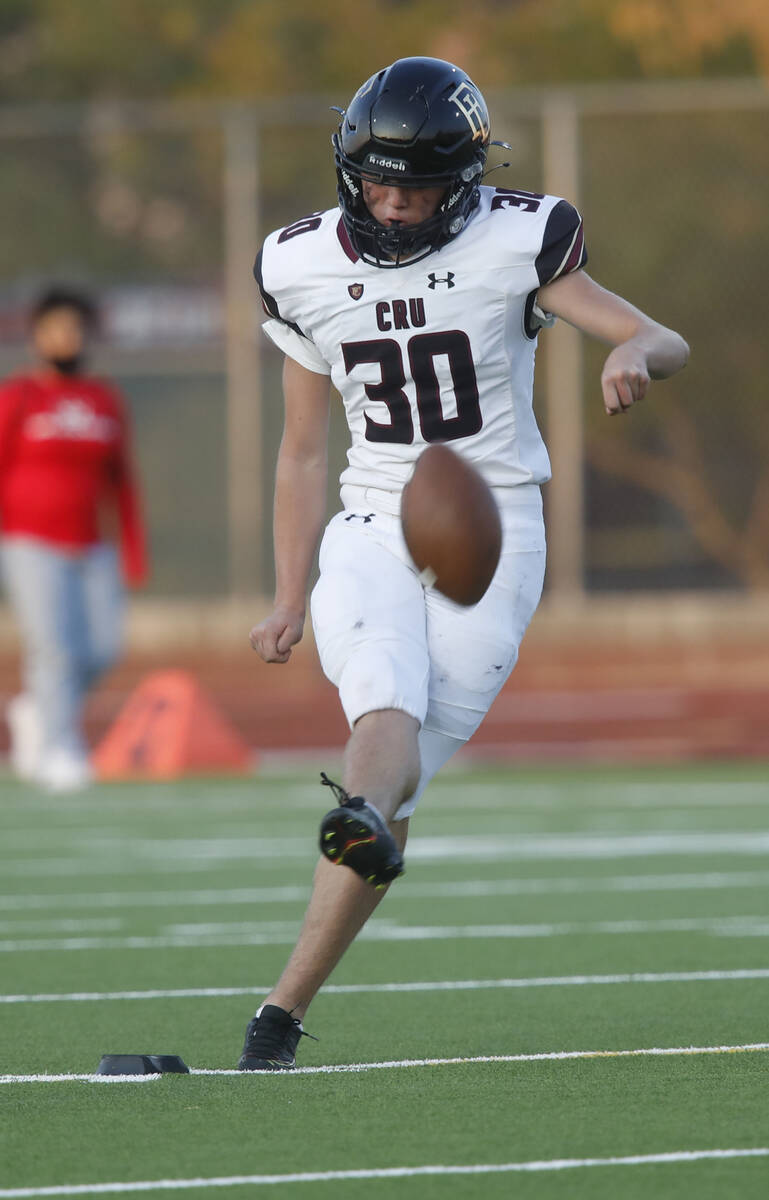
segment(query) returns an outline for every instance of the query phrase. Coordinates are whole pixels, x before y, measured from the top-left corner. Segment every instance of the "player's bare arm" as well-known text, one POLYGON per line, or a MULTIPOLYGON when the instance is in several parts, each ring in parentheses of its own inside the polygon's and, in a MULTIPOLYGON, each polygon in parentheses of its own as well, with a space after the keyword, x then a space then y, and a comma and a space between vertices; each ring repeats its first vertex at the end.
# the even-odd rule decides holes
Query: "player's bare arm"
POLYGON ((587 334, 614 346, 604 365, 601 379, 605 410, 611 416, 625 411, 646 395, 650 381, 669 377, 684 367, 689 357, 689 347, 680 335, 655 321, 625 300, 601 287, 582 270, 562 277, 538 290, 538 303, 542 309, 566 321, 587 334))
POLYGON ((276 589, 273 612, 250 632, 251 645, 265 662, 286 663, 293 647, 303 635, 308 581, 324 520, 326 504, 327 452, 329 409, 329 378, 309 370, 288 356, 284 364, 283 381, 285 407, 284 430, 277 462, 274 508, 274 530, 276 589))

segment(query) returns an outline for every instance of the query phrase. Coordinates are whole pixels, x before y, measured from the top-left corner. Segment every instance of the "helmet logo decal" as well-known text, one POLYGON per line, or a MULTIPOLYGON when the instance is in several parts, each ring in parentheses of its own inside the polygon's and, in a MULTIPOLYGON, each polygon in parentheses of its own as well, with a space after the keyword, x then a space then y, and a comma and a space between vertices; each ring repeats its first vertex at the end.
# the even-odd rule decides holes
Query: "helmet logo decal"
POLYGON ((368 94, 373 88, 378 77, 376 73, 375 73, 360 87, 351 101, 351 106, 354 101, 362 98, 368 94))
POLYGON ((348 292, 351 298, 357 301, 362 297, 364 289, 364 285, 360 283, 356 283, 348 285, 348 292))
POLYGON ((354 197, 358 197, 360 190, 356 185, 348 172, 344 171, 341 172, 345 185, 354 197))
POLYGON ((478 140, 485 141, 490 135, 490 129, 485 109, 475 89, 466 81, 462 81, 447 99, 452 102, 458 107, 467 121, 473 136, 473 141, 478 140))
POLYGON ((370 153, 366 161, 369 166, 402 172, 406 172, 408 168, 407 162, 401 159, 388 157, 373 153, 370 153))
POLYGON ((437 284, 446 284, 448 289, 450 289, 455 286, 454 281, 454 272, 448 271, 446 276, 442 278, 437 277, 435 273, 429 273, 427 277, 429 281, 428 286, 431 290, 435 289, 437 284))

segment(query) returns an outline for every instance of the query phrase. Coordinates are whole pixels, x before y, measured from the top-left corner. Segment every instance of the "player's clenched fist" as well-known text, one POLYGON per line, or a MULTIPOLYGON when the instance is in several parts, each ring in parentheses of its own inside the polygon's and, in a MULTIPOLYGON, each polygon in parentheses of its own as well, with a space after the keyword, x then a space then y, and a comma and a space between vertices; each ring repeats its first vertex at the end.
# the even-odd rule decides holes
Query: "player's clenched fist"
POLYGON ((606 414, 613 415, 626 411, 636 402, 643 399, 649 387, 650 377, 647 367, 646 355, 638 348, 629 342, 615 348, 608 357, 605 363, 601 379, 606 414))
POLYGON ((250 637, 251 646, 265 662, 285 663, 290 659, 291 647, 300 641, 303 634, 304 614, 290 609, 285 606, 277 606, 267 618, 251 630, 250 637))

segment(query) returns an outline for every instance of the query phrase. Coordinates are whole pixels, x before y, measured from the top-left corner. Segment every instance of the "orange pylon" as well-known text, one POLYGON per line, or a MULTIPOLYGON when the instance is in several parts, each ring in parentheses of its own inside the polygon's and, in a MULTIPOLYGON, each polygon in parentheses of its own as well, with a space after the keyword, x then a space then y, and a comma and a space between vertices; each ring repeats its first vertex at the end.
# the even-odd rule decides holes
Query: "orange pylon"
POLYGON ((240 735, 218 711, 192 674, 179 670, 153 672, 143 680, 129 697, 114 723, 92 754, 92 766, 98 779, 164 779, 199 773, 246 773, 255 766, 255 754, 240 735))

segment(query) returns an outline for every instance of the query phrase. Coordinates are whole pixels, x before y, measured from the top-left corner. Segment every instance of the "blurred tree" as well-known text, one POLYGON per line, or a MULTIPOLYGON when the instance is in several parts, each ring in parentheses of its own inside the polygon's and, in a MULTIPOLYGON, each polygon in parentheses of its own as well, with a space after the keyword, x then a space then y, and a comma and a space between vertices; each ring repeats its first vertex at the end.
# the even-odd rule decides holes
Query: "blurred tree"
POLYGON ((769 4, 764 0, 475 0, 470 10, 464 0, 327 0, 321 7, 313 0, 111 0, 0 0, 0 100, 91 99, 99 96, 143 98, 173 95, 261 96, 322 91, 347 96, 368 73, 399 56, 423 53, 457 60, 487 87, 657 75, 753 73, 769 69, 769 4))
POLYGON ((59 100, 122 96, 140 99, 177 93, 199 79, 203 62, 203 50, 210 34, 243 0, 111 0, 107 4, 86 0, 3 0, 0 10, 0 98, 19 100, 59 100))
POLYGON ((647 74, 722 73, 725 67, 735 73, 758 70, 765 74, 769 73, 769 4, 764 0, 588 0, 596 14, 604 19, 607 26, 617 38, 634 46, 644 70, 647 74))
MULTIPOLYGON (((587 456, 601 474, 627 482, 664 502, 662 508, 682 514, 704 561, 719 564, 723 578, 751 588, 769 588, 769 423, 766 410, 766 379, 769 367, 763 298, 769 265, 769 149, 765 111, 735 114, 586 118, 583 122, 583 172, 591 270, 599 280, 684 334, 692 343, 692 363, 671 385, 653 385, 649 399, 626 419, 606 421, 594 390, 604 350, 590 343, 588 350, 587 456)), ((605 518, 629 533, 636 521, 634 491, 618 492, 605 518)))

